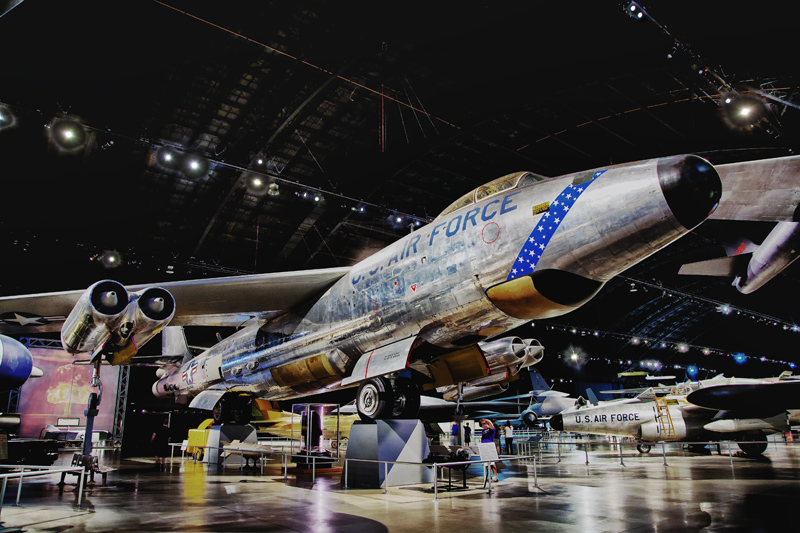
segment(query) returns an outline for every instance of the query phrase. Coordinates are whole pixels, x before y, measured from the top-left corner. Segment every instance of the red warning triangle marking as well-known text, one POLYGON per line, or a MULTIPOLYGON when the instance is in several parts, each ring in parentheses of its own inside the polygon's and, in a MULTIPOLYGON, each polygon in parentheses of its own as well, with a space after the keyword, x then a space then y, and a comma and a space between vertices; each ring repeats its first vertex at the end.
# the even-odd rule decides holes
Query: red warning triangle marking
POLYGON ((414 292, 415 292, 417 288, 417 284, 416 283, 411 285, 410 286, 410 287, 413 293, 414 292))

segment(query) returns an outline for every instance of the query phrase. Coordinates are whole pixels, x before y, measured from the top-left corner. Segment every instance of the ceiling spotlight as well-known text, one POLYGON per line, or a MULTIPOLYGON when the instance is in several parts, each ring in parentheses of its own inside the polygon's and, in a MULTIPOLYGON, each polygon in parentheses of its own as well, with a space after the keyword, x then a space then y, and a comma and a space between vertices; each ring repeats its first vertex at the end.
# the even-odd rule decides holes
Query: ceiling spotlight
POLYGON ((99 259, 103 267, 107 269, 111 269, 119 267, 122 263, 122 258, 118 251, 108 250, 99 255, 99 259))
POLYGON ((250 194, 257 195, 263 194, 267 189, 267 183, 262 177, 258 175, 253 174, 248 177, 246 182, 247 184, 247 189, 250 194))
POLYGON ((625 9, 626 13, 631 17, 635 19, 640 20, 645 16, 645 11, 639 3, 634 1, 626 3, 625 9))
POLYGON ((750 95, 734 94, 726 94, 722 100, 722 111, 724 120, 730 127, 738 129, 748 129, 754 126, 765 116, 767 109, 765 102, 758 98, 750 95))
POLYGON ((158 165, 163 168, 169 170, 180 170, 183 157, 182 153, 169 146, 161 146, 156 150, 155 158, 158 165))
POLYGON ((185 158, 182 170, 184 175, 188 178, 193 179, 201 178, 207 175, 209 168, 209 162, 205 157, 198 155, 187 155, 185 158))
POLYGON ((273 182, 274 183, 269 184, 267 192, 269 196, 270 196, 274 197, 279 195, 280 193, 279 186, 278 184, 273 182))
POLYGON ((0 105, 0 131, 13 128, 16 124, 16 118, 14 114, 6 106, 0 105))
POLYGON ((87 140, 87 133, 83 126, 75 120, 66 118, 54 120, 49 127, 50 138, 57 148, 65 152, 72 152, 77 151, 83 148, 87 140))

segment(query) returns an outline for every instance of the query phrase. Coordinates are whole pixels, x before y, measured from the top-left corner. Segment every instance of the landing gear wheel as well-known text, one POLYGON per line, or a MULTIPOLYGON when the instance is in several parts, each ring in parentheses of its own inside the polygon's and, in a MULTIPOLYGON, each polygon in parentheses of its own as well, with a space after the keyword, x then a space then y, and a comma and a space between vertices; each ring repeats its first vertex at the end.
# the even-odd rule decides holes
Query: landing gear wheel
POLYGON ((395 380, 393 406, 390 414, 392 418, 403 419, 413 419, 418 417, 420 405, 420 392, 413 380, 404 377, 400 377, 395 380))
POLYGON ((381 418, 387 417, 393 404, 392 391, 391 386, 387 379, 381 377, 368 380, 362 383, 359 388, 356 401, 356 405, 359 415, 363 421, 368 422, 381 418))
POLYGON ((227 405, 227 401, 221 399, 214 407, 212 411, 212 415, 215 423, 218 424, 225 422, 228 417, 228 413, 229 409, 227 405))
POLYGON ((648 444, 641 444, 641 443, 637 445, 637 450, 641 453, 648 453, 652 450, 652 446, 648 444))
POLYGON ((749 456, 760 456, 767 448, 767 436, 759 432, 759 434, 745 435, 742 440, 746 440, 748 442, 739 442, 738 445, 745 454, 749 456))
POLYGON ((246 425, 252 420, 252 398, 246 395, 238 396, 223 396, 213 409, 212 412, 215 424, 232 423, 239 425, 246 425))

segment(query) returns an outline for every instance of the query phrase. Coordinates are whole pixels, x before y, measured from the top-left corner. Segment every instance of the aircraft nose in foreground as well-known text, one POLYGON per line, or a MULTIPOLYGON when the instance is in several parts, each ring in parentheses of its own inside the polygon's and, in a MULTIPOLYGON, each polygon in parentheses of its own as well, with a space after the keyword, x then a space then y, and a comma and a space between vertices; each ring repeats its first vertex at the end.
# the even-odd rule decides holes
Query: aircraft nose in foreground
POLYGON ((702 222, 714 211, 720 200, 722 189, 721 180, 716 170, 708 161, 696 156, 666 158, 659 161, 658 168, 658 176, 665 199, 675 218, 685 227, 689 229, 693 228, 702 222))

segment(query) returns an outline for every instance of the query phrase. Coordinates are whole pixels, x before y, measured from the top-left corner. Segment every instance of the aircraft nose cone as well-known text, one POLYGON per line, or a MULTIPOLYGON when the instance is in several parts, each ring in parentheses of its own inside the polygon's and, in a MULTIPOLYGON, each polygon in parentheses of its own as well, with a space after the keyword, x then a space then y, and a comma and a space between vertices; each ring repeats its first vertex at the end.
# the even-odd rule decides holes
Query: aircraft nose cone
POLYGON ((553 416, 552 416, 550 420, 550 425, 554 430, 561 431, 563 430, 563 418, 561 414, 557 414, 553 416))
POLYGON ((716 170, 708 161, 697 156, 690 155, 665 158, 658 162, 658 176, 664 196, 673 214, 679 223, 688 229, 692 229, 706 219, 716 208, 720 200, 722 189, 721 181, 716 170))

